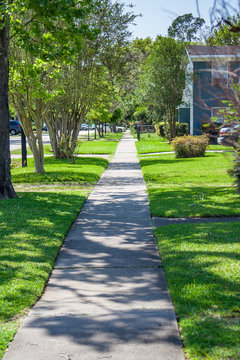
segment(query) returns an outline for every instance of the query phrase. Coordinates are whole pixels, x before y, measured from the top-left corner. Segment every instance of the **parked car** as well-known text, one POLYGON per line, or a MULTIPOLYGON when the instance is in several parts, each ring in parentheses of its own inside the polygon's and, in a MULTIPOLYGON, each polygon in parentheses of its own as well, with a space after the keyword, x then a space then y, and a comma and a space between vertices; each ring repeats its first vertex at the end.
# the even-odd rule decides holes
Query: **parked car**
POLYGON ((47 131, 47 127, 46 124, 43 124, 42 129, 43 131, 47 131))
POLYGON ((219 132, 219 135, 217 139, 217 143, 220 145, 227 146, 234 146, 234 144, 238 141, 240 133, 240 124, 234 124, 236 125, 231 125, 222 127, 219 132))
POLYGON ((125 132, 126 130, 126 128, 122 126, 116 126, 116 131, 119 132, 125 132))
POLYGON ((9 131, 11 135, 16 135, 20 133, 21 133, 21 125, 19 121, 15 120, 9 120, 9 131))
POLYGON ((83 123, 81 126, 81 130, 87 130, 88 129, 88 125, 83 123))

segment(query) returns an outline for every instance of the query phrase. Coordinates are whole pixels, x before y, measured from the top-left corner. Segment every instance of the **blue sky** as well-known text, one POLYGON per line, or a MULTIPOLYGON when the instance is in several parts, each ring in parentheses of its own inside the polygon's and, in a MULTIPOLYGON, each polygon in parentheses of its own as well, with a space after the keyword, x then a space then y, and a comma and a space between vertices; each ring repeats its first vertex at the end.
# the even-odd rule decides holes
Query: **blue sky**
MULTIPOLYGON (((167 30, 168 28, 176 17, 188 13, 193 13, 194 16, 198 16, 197 8, 195 0, 131 0, 129 1, 125 0, 121 0, 127 4, 131 3, 136 6, 134 8, 134 13, 137 14, 142 13, 143 16, 135 21, 137 25, 130 28, 133 33, 133 38, 138 37, 144 38, 148 36, 154 39, 158 35, 167 35, 167 30)), ((210 17, 210 8, 213 6, 214 0, 199 0, 199 5, 201 17, 203 17, 208 24, 210 17)), ((227 4, 232 4, 235 9, 238 8, 238 0, 227 0, 227 4)))

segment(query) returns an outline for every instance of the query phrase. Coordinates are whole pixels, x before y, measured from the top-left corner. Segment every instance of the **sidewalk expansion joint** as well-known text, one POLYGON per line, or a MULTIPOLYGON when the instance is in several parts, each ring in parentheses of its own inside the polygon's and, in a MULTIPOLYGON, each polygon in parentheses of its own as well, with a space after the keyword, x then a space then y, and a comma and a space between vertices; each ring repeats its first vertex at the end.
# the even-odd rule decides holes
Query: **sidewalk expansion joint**
POLYGON ((55 265, 54 270, 65 270, 84 269, 146 269, 157 268, 161 268, 163 267, 161 263, 160 265, 142 265, 130 266, 132 265, 126 266, 65 266, 56 266, 55 265))

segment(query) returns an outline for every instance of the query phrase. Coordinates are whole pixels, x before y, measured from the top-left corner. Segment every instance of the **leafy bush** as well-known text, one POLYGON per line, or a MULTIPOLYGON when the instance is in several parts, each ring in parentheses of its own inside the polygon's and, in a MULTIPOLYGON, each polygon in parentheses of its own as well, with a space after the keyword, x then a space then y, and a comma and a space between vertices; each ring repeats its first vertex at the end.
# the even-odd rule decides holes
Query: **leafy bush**
MULTIPOLYGON (((155 128, 157 135, 166 138, 168 138, 169 134, 169 127, 168 123, 163 122, 159 122, 161 123, 155 124, 155 128)), ((176 122, 176 135, 177 137, 184 136, 189 134, 189 125, 186 123, 182 123, 176 122)))
POLYGON ((165 122, 159 122, 161 123, 155 124, 156 135, 157 134, 158 136, 165 137, 166 137, 165 124, 165 122))
POLYGON ((184 136, 189 134, 189 127, 188 123, 182 123, 176 122, 176 136, 179 137, 184 136))
POLYGON ((201 135, 203 136, 190 136, 176 137, 171 143, 172 146, 175 152, 175 156, 178 158, 187 158, 204 156, 205 155, 205 151, 209 141, 207 136, 205 135, 201 135))
POLYGON ((217 144, 217 138, 219 133, 220 125, 213 122, 205 124, 202 127, 202 133, 207 136, 211 144, 217 144))
POLYGON ((233 169, 229 170, 229 174, 233 177, 235 178, 235 182, 237 189, 237 190, 240 194, 240 153, 238 150, 235 154, 234 165, 233 169))

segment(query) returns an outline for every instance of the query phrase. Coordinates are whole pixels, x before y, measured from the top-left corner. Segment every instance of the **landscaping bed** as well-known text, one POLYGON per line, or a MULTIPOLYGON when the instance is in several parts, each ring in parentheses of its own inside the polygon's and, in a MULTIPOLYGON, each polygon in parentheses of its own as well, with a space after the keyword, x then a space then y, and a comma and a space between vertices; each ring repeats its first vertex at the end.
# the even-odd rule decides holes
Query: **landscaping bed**
POLYGON ((45 174, 38 174, 34 173, 33 159, 29 159, 27 168, 20 168, 20 161, 14 161, 12 171, 12 178, 18 195, 17 199, 4 200, 0 201, 0 358, 2 357, 8 344, 12 339, 21 321, 32 306, 40 296, 47 281, 64 238, 96 182, 108 164, 107 160, 94 158, 86 158, 76 159, 75 164, 71 164, 66 160, 56 160, 52 158, 45 158, 45 174))

